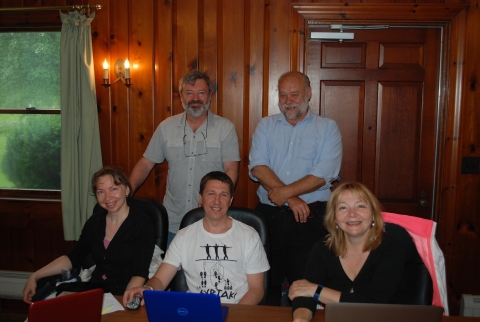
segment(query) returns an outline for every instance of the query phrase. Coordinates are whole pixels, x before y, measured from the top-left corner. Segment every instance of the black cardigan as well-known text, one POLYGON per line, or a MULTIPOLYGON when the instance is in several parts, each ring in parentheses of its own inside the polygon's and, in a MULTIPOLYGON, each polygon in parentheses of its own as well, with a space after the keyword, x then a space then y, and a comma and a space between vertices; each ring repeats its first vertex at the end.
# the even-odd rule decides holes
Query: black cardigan
MULTIPOLYGON (((396 239, 384 233, 382 243, 368 255, 367 259, 353 282, 344 271, 339 258, 321 241, 317 242, 311 250, 304 275, 304 278, 310 282, 324 286, 341 292, 340 302, 369 303, 394 303, 396 298, 403 292, 400 285, 402 279, 406 254, 406 248, 404 244, 396 239)), ((300 307, 307 308, 315 313, 317 304, 312 298, 306 297, 296 297, 293 302, 293 311, 300 307)))
POLYGON ((129 214, 111 241, 107 249, 105 249, 103 241, 105 237, 107 211, 103 209, 90 217, 85 224, 82 230, 81 236, 75 246, 67 255, 71 262, 73 267, 79 267, 87 256, 91 254, 96 267, 92 274, 90 282, 97 284, 117 295, 123 295, 128 284, 133 276, 138 276, 148 279, 149 268, 155 245, 153 225, 149 217, 143 213, 130 207, 129 214), (105 275, 106 279, 101 278, 105 275))

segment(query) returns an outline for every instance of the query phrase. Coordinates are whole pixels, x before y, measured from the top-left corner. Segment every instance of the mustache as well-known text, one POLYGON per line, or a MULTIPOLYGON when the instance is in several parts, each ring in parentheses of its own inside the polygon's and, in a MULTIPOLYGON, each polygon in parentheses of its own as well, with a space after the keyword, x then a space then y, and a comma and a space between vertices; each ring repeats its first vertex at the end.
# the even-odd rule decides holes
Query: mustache
POLYGON ((187 103, 188 106, 195 105, 202 105, 202 106, 204 105, 202 101, 198 100, 192 100, 187 103))
POLYGON ((281 107, 281 108, 285 109, 286 108, 294 108, 300 106, 297 104, 290 104, 284 103, 286 104, 282 104, 281 107))

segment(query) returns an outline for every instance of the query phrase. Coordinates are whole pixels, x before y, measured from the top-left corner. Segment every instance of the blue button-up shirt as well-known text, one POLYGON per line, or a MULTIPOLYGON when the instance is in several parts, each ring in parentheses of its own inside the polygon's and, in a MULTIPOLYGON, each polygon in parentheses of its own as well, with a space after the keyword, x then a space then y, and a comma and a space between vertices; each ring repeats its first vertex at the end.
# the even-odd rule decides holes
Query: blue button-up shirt
MULTIPOLYGON (((263 118, 256 128, 253 138, 249 158, 249 175, 253 180, 258 181, 250 171, 256 166, 263 165, 268 166, 278 177, 286 185, 290 184, 310 175, 325 179, 326 184, 315 191, 298 196, 307 203, 319 201, 327 201, 330 195, 330 181, 338 176, 340 170, 342 158, 342 144, 340 131, 335 121, 315 114, 309 109, 305 118, 294 126, 290 124, 282 113, 263 118)), ((256 192, 262 204, 274 205, 268 198, 266 189, 261 185, 256 192)))

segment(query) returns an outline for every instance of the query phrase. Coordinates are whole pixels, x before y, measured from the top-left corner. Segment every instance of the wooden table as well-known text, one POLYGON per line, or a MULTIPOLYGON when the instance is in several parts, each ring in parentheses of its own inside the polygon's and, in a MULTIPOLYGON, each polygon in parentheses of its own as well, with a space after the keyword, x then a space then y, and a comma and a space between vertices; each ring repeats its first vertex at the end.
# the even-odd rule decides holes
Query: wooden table
MULTIPOLYGON (((292 321, 292 313, 291 308, 285 307, 263 306, 245 305, 227 304, 230 308, 228 312, 226 322, 243 322, 266 321, 292 321)), ((127 310, 110 313, 102 316, 102 322, 148 322, 145 307, 140 307, 138 310, 134 311, 127 310)), ((455 316, 450 316, 442 318, 442 322, 470 322, 479 322, 480 318, 463 317, 455 316)), ((322 310, 318 310, 313 320, 311 321, 320 322, 324 322, 324 313, 322 310)), ((121 297, 116 298, 121 302, 121 297)))

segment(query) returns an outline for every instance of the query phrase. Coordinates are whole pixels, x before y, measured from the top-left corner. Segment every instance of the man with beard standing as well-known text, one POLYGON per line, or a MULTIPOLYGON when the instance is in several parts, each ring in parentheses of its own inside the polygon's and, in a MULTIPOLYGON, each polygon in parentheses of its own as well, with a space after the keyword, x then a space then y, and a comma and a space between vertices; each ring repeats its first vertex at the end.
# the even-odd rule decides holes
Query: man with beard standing
POLYGON ((157 128, 142 158, 137 162, 130 176, 130 180, 134 193, 141 186, 154 166, 167 160, 168 164, 167 186, 163 204, 167 210, 169 218, 169 228, 168 245, 178 230, 181 220, 186 212, 198 206, 199 199, 198 189, 202 177, 212 171, 224 171, 231 179, 235 185, 237 181, 240 161, 237 135, 233 123, 227 119, 216 115, 209 111, 210 104, 213 91, 213 84, 207 75, 198 71, 192 71, 180 79, 179 86, 180 97, 185 112, 165 119, 157 128))
POLYGON ((312 93, 308 76, 293 70, 282 75, 278 82, 279 106, 281 113, 263 118, 256 128, 249 157, 249 176, 260 183, 257 193, 260 201, 256 208, 265 218, 269 227, 270 241, 270 256, 269 260, 271 267, 269 293, 269 305, 281 305, 281 288, 285 275, 290 284, 302 278, 309 251, 316 241, 325 237, 326 231, 323 226, 323 217, 327 200, 329 199, 331 183, 336 179, 339 173, 342 159, 342 145, 341 136, 337 125, 334 121, 315 114, 309 109, 309 103, 312 93))

